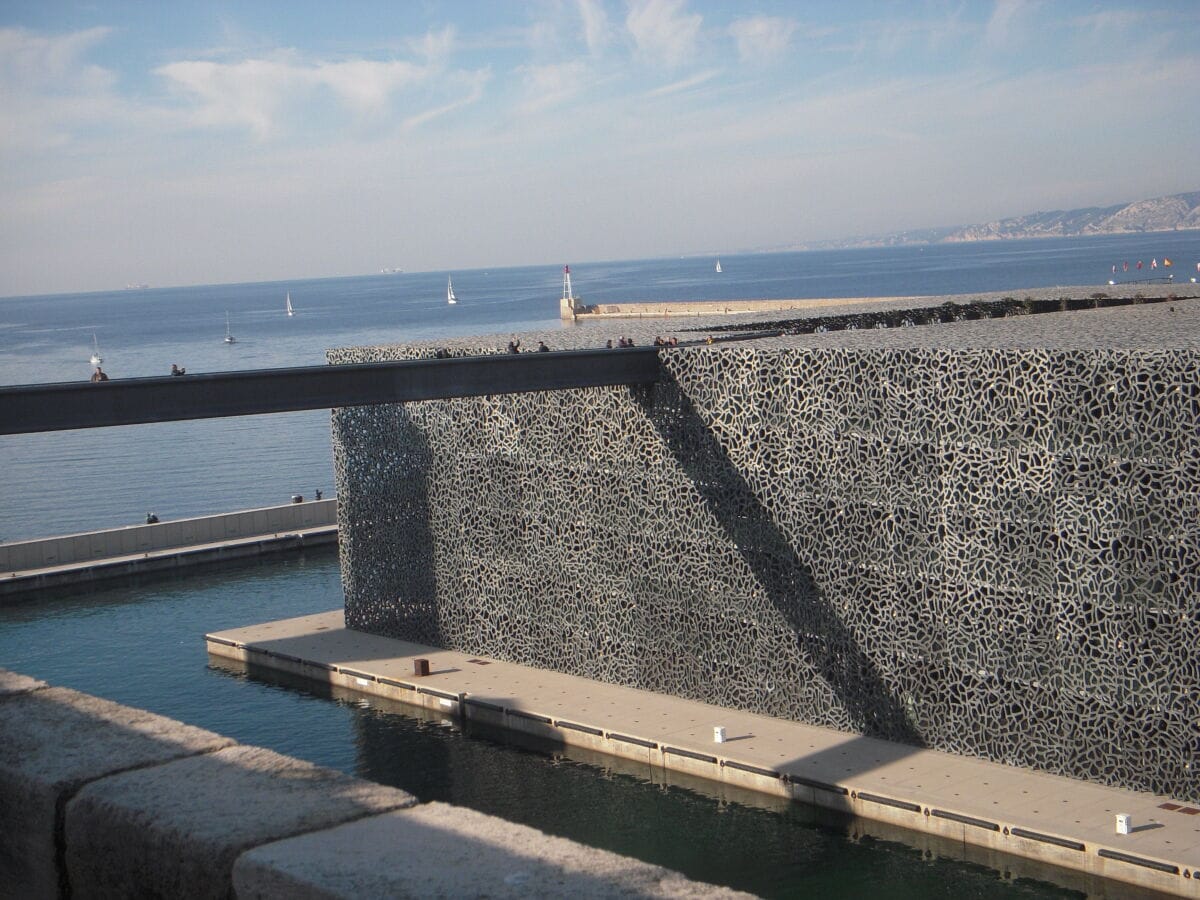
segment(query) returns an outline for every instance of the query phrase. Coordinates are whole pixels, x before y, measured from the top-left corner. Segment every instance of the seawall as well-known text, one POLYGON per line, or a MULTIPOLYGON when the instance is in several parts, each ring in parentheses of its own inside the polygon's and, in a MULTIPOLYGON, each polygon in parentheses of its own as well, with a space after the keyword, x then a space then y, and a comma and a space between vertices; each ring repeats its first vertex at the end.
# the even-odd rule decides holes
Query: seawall
POLYGON ((839 307, 852 304, 878 303, 882 301, 910 301, 922 299, 913 297, 888 297, 884 298, 807 298, 768 300, 760 299, 737 299, 713 301, 682 301, 660 302, 651 301, 625 302, 587 305, 562 303, 562 319, 579 321, 617 319, 661 318, 667 320, 674 318, 719 316, 839 307))
POLYGON ((582 897, 660 896, 741 897, 739 892, 691 881, 670 871, 444 803, 419 804, 412 795, 226 738, 167 718, 0 670, 0 897, 159 896, 185 898, 387 898, 399 896, 582 897))
POLYGON ((0 598, 47 588, 82 584, 134 574, 182 568, 337 542, 337 501, 333 498, 207 516, 0 544, 0 598))

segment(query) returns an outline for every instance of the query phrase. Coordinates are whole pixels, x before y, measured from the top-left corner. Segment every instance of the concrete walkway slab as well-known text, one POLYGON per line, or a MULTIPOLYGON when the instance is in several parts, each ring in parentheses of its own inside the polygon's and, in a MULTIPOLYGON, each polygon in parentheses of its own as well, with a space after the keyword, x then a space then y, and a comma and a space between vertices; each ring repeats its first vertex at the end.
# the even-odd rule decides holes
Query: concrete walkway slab
POLYGON ((209 652, 277 669, 594 750, 827 807, 1122 882, 1185 896, 1200 897, 1200 815, 1188 815, 1189 804, 1167 797, 1115 788, 764 716, 345 629, 342 610, 209 634, 209 652), (1117 835, 1115 815, 1130 814, 1135 831, 1117 835), (431 675, 414 677, 414 659, 428 659, 431 675), (713 728, 723 726, 727 740, 714 742, 713 728))

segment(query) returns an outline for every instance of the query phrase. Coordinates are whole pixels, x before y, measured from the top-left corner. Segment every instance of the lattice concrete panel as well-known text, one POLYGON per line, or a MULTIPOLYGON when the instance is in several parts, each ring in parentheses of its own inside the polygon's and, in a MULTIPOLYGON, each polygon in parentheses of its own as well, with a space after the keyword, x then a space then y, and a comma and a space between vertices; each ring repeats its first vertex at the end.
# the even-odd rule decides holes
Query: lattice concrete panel
MULTIPOLYGON (((674 695, 1200 801, 1200 592, 1200 351, 981 350, 779 347, 680 348, 662 353, 665 381, 650 389, 611 388, 338 410, 334 428, 347 624, 357 628, 674 695)), ((333 353, 334 362, 429 352, 377 348, 333 353)))

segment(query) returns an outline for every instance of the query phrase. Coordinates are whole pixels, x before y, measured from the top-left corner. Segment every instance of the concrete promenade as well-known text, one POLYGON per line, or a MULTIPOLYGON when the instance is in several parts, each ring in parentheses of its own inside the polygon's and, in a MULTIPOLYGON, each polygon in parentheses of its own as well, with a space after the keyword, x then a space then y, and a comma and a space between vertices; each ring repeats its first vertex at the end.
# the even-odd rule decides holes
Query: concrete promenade
POLYGON ((43 589, 88 583, 116 577, 190 567, 312 546, 334 544, 337 540, 337 507, 335 498, 148 524, 0 544, 0 598, 43 589))
POLYGON ((940 752, 916 748, 499 661, 346 630, 340 610, 207 635, 210 654, 388 698, 573 746, 844 812, 1003 855, 1021 857, 1079 872, 1108 884, 1112 896, 1123 895, 1113 882, 1181 896, 1200 897, 1200 811, 1170 798, 1099 785, 940 752), (1116 834, 1116 815, 1130 815, 1132 832, 1116 834), (414 676, 415 659, 428 659, 430 675, 414 676), (724 743, 713 739, 717 727, 725 728, 724 743))

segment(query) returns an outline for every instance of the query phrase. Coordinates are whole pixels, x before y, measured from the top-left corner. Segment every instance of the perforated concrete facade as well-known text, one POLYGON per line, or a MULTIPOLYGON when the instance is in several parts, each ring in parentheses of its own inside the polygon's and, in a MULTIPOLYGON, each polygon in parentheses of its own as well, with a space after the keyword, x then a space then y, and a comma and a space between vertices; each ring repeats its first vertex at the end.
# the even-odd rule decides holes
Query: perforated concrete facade
MULTIPOLYGON (((1200 593, 1200 357, 1194 309, 1165 307, 1035 316, 1039 323, 980 322, 664 350, 662 383, 647 389, 612 388, 339 410, 333 421, 347 623, 357 628, 651 690, 1199 801, 1200 593), (1089 346, 1088 331, 1123 335, 1126 346, 1089 346)), ((333 351, 334 362, 433 353, 416 347, 333 351)))

